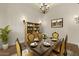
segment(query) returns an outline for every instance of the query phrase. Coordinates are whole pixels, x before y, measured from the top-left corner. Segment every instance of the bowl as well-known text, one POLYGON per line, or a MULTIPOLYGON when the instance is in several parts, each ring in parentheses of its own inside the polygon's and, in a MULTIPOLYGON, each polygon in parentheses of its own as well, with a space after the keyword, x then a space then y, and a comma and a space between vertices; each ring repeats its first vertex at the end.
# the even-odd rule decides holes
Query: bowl
POLYGON ((30 44, 30 47, 34 47, 33 48, 37 47, 38 44, 35 42, 34 42, 30 44))
POLYGON ((45 42, 42 44, 46 47, 50 47, 51 46, 50 43, 46 42, 45 42))

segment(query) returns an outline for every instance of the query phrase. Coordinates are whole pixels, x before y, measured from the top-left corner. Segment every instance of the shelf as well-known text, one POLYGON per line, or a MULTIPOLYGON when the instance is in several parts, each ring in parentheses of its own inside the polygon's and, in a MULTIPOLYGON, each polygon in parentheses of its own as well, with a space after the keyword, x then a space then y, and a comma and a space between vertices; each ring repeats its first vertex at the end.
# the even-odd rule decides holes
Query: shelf
POLYGON ((37 23, 27 22, 27 31, 28 33, 32 33, 34 31, 38 31, 39 33, 40 29, 39 31, 40 25, 41 24, 37 23))

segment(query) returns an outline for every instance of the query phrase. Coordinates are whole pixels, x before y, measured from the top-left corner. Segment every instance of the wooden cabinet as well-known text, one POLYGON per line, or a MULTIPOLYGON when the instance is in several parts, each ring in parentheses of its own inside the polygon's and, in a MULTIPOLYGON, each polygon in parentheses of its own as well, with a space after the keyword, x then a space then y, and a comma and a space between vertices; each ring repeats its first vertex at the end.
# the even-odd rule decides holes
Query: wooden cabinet
POLYGON ((38 23, 27 22, 27 33, 32 33, 33 31, 38 32, 40 32, 40 24, 38 23))

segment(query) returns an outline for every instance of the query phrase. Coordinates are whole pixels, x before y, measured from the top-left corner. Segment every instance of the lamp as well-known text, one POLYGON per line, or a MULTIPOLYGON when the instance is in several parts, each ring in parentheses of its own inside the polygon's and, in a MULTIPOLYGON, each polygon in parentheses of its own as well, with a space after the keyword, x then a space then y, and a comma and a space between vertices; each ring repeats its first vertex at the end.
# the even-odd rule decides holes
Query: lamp
POLYGON ((26 21, 24 19, 23 21, 24 25, 26 21))
POLYGON ((22 20, 25 25, 27 21, 27 17, 23 16, 22 15, 22 20))
POLYGON ((22 21, 24 25, 24 31, 25 35, 24 33, 25 39, 24 37, 25 41, 25 47, 27 44, 26 45, 27 39, 26 40, 27 35, 27 17, 23 16, 22 17, 22 21))
POLYGON ((46 3, 42 3, 40 8, 43 14, 46 14, 48 11, 49 7, 46 3))

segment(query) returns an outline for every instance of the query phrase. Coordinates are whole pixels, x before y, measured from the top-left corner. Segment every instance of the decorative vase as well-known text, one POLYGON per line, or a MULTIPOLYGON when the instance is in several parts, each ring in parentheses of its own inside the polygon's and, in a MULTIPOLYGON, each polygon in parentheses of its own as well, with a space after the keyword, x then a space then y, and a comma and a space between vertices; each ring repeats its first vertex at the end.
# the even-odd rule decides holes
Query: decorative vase
POLYGON ((3 44, 2 47, 4 50, 8 49, 8 42, 7 44, 3 44))

